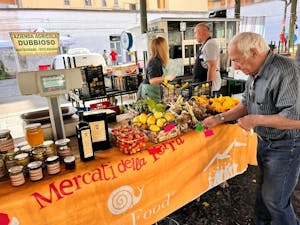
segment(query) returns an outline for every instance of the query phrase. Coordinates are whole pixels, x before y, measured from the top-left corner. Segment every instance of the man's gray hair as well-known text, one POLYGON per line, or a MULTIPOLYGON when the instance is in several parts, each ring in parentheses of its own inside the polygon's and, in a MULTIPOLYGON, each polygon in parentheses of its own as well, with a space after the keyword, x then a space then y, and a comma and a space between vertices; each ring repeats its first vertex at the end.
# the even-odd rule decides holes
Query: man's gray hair
POLYGON ((269 46, 266 42, 262 36, 256 33, 250 32, 242 32, 233 37, 230 42, 229 45, 236 45, 239 51, 247 58, 249 57, 251 47, 252 48, 256 48, 259 53, 263 53, 269 51, 269 46))

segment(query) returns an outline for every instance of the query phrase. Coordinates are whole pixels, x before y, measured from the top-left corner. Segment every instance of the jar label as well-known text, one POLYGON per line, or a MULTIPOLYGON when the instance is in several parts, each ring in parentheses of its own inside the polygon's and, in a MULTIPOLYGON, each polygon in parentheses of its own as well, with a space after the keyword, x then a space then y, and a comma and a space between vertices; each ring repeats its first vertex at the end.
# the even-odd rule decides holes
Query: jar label
POLYGON ((92 137, 92 141, 93 143, 102 141, 106 141, 106 137, 105 122, 103 121, 97 121, 93 122, 90 122, 89 124, 91 129, 92 137))
POLYGON ((93 156, 93 150, 92 146, 90 130, 88 129, 84 129, 86 130, 82 130, 81 133, 83 148, 84 158, 87 158, 93 156))

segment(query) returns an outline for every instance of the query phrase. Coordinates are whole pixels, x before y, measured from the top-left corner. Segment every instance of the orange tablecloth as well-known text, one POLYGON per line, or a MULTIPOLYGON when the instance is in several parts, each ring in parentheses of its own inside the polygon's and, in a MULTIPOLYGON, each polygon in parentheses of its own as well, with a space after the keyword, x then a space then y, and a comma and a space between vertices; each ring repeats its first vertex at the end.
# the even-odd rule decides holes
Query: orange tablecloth
POLYGON ((115 148, 97 153, 95 160, 85 163, 76 160, 76 169, 72 171, 64 171, 57 175, 47 176, 42 180, 37 182, 32 182, 27 179, 24 185, 17 187, 12 187, 9 181, 0 183, 0 223, 7 215, 12 224, 31 225, 81 225, 85 224, 94 225, 145 225, 154 223, 226 180, 244 172, 249 164, 256 164, 256 136, 248 138, 242 135, 242 130, 236 125, 222 125, 214 129, 214 135, 206 138, 203 132, 191 131, 176 138, 162 143, 150 146, 141 153, 133 155, 124 155, 115 148))

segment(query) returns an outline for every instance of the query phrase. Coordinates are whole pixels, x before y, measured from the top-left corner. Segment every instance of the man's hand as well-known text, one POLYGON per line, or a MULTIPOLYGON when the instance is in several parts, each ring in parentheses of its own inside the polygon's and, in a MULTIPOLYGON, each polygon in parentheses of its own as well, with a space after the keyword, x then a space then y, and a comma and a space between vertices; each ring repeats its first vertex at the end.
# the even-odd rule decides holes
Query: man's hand
POLYGON ((205 119, 202 121, 202 125, 204 128, 205 129, 210 129, 222 123, 223 123, 223 122, 218 115, 214 116, 210 116, 205 119))
POLYGON ((250 130, 255 128, 256 127, 255 120, 256 122, 256 118, 255 115, 247 115, 237 120, 238 123, 240 127, 247 131, 251 131, 250 130))

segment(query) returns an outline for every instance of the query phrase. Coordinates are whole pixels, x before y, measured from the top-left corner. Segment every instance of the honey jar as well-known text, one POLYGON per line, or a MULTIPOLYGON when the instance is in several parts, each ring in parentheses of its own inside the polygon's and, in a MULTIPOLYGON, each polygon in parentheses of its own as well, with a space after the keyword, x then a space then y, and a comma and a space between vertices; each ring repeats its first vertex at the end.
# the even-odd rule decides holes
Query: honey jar
POLYGON ((28 167, 29 171, 29 176, 31 181, 38 181, 42 179, 43 178, 42 163, 43 165, 42 161, 34 161, 30 163, 29 163, 27 167, 28 167))
POLYGON ((59 173, 61 170, 60 165, 59 156, 51 156, 46 159, 47 171, 49 175, 51 175, 59 173))
POLYGON ((23 166, 14 166, 9 169, 9 174, 11 182, 11 185, 14 186, 19 186, 25 183, 25 180, 23 172, 23 166))
POLYGON ((0 130, 0 153, 2 153, 13 152, 14 148, 13 138, 12 137, 10 133, 10 130, 6 129, 2 129, 4 130, 0 130))
POLYGON ((43 144, 44 140, 44 136, 43 131, 41 127, 41 123, 34 123, 25 126, 25 133, 26 139, 29 145, 33 147, 38 146, 43 144))
POLYGON ((73 155, 72 154, 70 144, 70 139, 66 138, 64 139, 60 139, 55 142, 56 148, 57 148, 57 152, 61 160, 62 161, 63 161, 65 157, 73 155))
POLYGON ((48 141, 44 141, 43 146, 45 148, 46 152, 46 156, 48 157, 57 155, 54 143, 52 140, 46 140, 48 141))

